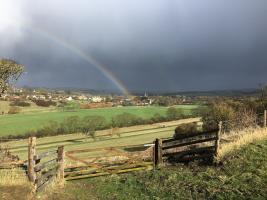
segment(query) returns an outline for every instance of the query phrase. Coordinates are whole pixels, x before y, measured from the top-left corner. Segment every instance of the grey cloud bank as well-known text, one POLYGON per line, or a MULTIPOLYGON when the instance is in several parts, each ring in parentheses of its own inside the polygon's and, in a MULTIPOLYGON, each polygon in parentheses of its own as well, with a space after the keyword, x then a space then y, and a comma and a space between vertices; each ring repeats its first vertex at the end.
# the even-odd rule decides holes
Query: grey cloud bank
POLYGON ((12 1, 4 0, 5 14, 1 14, 0 26, 0 57, 10 57, 25 65, 28 72, 20 82, 21 85, 56 87, 78 87, 98 89, 113 89, 117 87, 95 67, 81 58, 75 51, 66 48, 49 36, 49 34, 80 49, 87 54, 92 56, 106 67, 131 90, 202 90, 247 88, 256 87, 260 83, 267 82, 267 28, 266 24, 267 14, 267 1, 263 0, 220 0, 216 1, 210 0, 197 1, 193 0, 148 0, 144 1, 138 0, 133 1, 117 0, 97 0, 86 1, 78 0, 36 1, 32 0, 12 1), (14 12, 10 7, 15 8, 14 12), (43 31, 47 34, 39 33, 43 31))

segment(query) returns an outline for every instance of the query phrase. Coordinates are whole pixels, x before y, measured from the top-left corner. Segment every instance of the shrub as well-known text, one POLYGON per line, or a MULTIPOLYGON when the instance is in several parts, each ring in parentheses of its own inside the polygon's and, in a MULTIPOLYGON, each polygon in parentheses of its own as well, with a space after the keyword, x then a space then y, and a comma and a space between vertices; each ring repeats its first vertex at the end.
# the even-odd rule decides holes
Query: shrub
POLYGON ((182 124, 176 127, 175 131, 175 135, 174 133, 173 138, 175 138, 175 139, 179 137, 181 135, 193 133, 199 132, 198 131, 197 123, 189 123, 187 124, 182 124))
POLYGON ((236 112, 233 107, 226 102, 215 102, 211 104, 211 106, 206 111, 201 114, 203 114, 202 118, 203 122, 203 128, 204 130, 208 130, 215 129, 217 126, 218 128, 218 123, 221 121, 230 121, 234 120, 236 116, 236 112))
POLYGON ((183 116, 183 111, 180 109, 178 109, 174 107, 171 107, 167 109, 166 114, 168 120, 172 120, 179 119, 183 118, 184 114, 183 116))
POLYGON ((43 137, 46 136, 51 136, 58 135, 59 130, 60 126, 61 125, 57 122, 55 121, 51 121, 41 129, 36 132, 35 135, 36 136, 38 137, 43 136, 43 137))
POLYGON ((136 116, 136 115, 129 113, 123 113, 118 115, 117 115, 112 118, 112 126, 115 127, 125 127, 135 125, 142 124, 145 120, 141 118, 136 116))
POLYGON ((61 123, 60 128, 60 132, 68 134, 69 133, 73 133, 82 131, 81 130, 81 118, 77 116, 70 116, 72 117, 68 117, 61 123))
POLYGON ((151 118, 152 123, 162 122, 166 120, 166 118, 158 113, 155 113, 151 118))
POLYGON ((223 131, 229 132, 230 130, 234 130, 241 129, 249 127, 255 127, 257 124, 257 119, 256 110, 252 109, 255 107, 251 104, 247 104, 244 102, 230 100, 226 100, 222 102, 221 101, 213 102, 208 109, 202 112, 203 128, 204 130, 208 130, 218 128, 218 124, 221 120, 223 123, 223 131))
POLYGON ((75 101, 71 102, 65 102, 62 107, 63 109, 63 111, 76 111, 80 109, 80 104, 77 102, 73 102, 75 101))
POLYGON ((80 128, 83 134, 90 135, 90 136, 95 139, 95 131, 103 129, 107 127, 106 119, 102 116, 87 116, 83 118, 81 123, 80 128))
POLYGON ((50 101, 42 100, 34 100, 34 103, 38 106, 44 107, 55 106, 57 105, 57 103, 53 101, 49 100, 50 101))
POLYGON ((14 106, 25 107, 29 107, 32 105, 30 103, 23 101, 14 101, 10 103, 10 106, 14 106))
POLYGON ((9 108, 8 114, 16 114, 21 112, 21 109, 19 107, 13 106, 9 108))

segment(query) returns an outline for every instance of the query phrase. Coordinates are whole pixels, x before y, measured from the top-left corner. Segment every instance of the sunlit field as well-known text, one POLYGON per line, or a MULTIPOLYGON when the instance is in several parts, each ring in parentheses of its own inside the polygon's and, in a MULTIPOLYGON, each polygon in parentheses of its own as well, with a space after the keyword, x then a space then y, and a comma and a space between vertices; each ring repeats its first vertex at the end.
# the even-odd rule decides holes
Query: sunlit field
MULTIPOLYGON (((109 108, 87 109, 82 109, 75 112, 66 112, 55 110, 48 112, 28 112, 12 115, 6 115, 0 116, 0 136, 14 135, 18 135, 23 134, 29 131, 38 129, 44 126, 50 121, 55 121, 59 122, 63 121, 66 117, 75 116, 83 117, 90 115, 97 115, 104 116, 107 120, 111 120, 113 116, 127 112, 143 118, 146 119, 151 118, 154 114, 158 113, 164 116, 166 115, 166 111, 169 107, 159 107, 155 106, 141 107, 132 106, 130 107, 115 107, 109 108)), ((192 114, 192 111, 198 108, 198 105, 177 105, 176 108, 181 108, 184 112, 184 114, 188 115, 192 114)))
MULTIPOLYGON (((101 148, 119 146, 123 146, 138 145, 147 143, 151 143, 157 138, 168 138, 172 136, 177 125, 184 123, 196 122, 200 121, 200 118, 189 118, 191 119, 186 119, 148 125, 143 125, 128 127, 123 128, 119 129, 120 136, 116 135, 108 136, 109 130, 97 131, 95 140, 82 134, 74 134, 54 136, 41 138, 37 138, 37 152, 39 153, 54 149, 55 149, 59 146, 64 145, 66 151, 79 149, 96 148, 101 148)), ((4 143, 7 147, 8 146, 12 154, 17 155, 23 160, 27 159, 28 140, 24 139, 19 141, 4 143)), ((91 155, 85 154, 83 156, 87 157, 91 155)))

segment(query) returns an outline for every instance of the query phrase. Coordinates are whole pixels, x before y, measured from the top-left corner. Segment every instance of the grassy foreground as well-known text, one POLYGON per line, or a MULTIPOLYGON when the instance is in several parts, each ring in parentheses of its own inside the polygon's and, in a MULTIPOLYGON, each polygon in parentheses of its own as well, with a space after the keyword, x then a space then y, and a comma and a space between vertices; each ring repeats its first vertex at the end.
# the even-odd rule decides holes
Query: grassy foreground
POLYGON ((61 200, 76 199, 82 200, 89 199, 140 199, 219 199, 267 199, 267 140, 250 144, 231 154, 224 159, 219 167, 200 167, 196 165, 186 166, 181 165, 156 171, 135 173, 120 176, 114 175, 112 176, 73 182, 67 182, 64 191, 52 193, 47 199, 61 200))
MULTIPOLYGON (((107 120, 111 120, 112 117, 116 115, 121 114, 125 112, 129 113, 134 114, 139 117, 146 119, 151 118, 154 114, 158 113, 164 116, 166 115, 166 111, 169 107, 150 106, 144 107, 140 107, 132 106, 130 107, 115 107, 109 108, 87 109, 82 109, 78 111, 74 112, 65 112, 57 110, 44 112, 27 112, 19 114, 11 115, 6 115, 0 116, 0 137, 10 135, 17 135, 26 133, 27 131, 36 130, 43 127, 45 125, 50 121, 55 121, 59 122, 63 121, 66 117, 75 116, 83 117, 90 115, 97 115, 104 116, 107 120)), ((179 105, 175 107, 184 110, 184 114, 191 114, 193 110, 198 108, 198 105, 179 105)))

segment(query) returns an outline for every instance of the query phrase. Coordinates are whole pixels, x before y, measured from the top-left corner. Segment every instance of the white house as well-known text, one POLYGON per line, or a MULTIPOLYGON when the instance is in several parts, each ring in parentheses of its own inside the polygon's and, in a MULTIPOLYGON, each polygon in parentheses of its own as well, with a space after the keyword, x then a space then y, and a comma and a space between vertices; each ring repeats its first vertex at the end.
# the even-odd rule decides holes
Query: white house
POLYGON ((101 102, 103 99, 99 96, 94 96, 91 98, 92 102, 97 103, 101 102))
POLYGON ((66 99, 66 100, 71 101, 74 99, 70 96, 67 98, 66 99))

